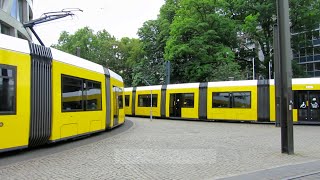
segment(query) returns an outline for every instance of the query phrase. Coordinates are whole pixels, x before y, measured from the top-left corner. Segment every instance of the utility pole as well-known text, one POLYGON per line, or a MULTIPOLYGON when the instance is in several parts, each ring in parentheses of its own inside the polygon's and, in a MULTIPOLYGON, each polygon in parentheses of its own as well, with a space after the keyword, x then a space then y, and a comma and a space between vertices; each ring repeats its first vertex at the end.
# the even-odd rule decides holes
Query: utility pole
POLYGON ((281 149, 282 153, 294 154, 293 133, 293 128, 292 111, 293 107, 292 94, 292 71, 290 55, 291 46, 290 41, 289 13, 289 5, 288 0, 277 0, 278 21, 280 41, 279 40, 280 50, 280 67, 281 71, 276 73, 276 77, 280 79, 281 83, 281 87, 277 87, 281 89, 281 106, 282 110, 281 115, 281 149))
POLYGON ((166 61, 166 84, 170 84, 170 78, 171 66, 170 61, 166 61))
POLYGON ((253 68, 253 80, 255 80, 255 58, 254 56, 252 60, 253 68))
POLYGON ((271 68, 272 64, 270 60, 269 63, 269 67, 268 65, 269 69, 269 82, 272 77, 271 76, 271 68))
POLYGON ((282 116, 281 117, 282 108, 281 110, 282 105, 281 100, 281 81, 279 77, 278 76, 280 75, 281 71, 280 55, 279 48, 279 31, 278 26, 279 25, 275 24, 273 29, 274 33, 274 45, 273 43, 274 51, 274 69, 275 73, 274 76, 275 94, 275 102, 276 108, 275 106, 276 118, 275 125, 276 127, 280 127, 281 118, 282 116))
POLYGON ((80 47, 77 47, 76 50, 76 56, 80 57, 80 47))

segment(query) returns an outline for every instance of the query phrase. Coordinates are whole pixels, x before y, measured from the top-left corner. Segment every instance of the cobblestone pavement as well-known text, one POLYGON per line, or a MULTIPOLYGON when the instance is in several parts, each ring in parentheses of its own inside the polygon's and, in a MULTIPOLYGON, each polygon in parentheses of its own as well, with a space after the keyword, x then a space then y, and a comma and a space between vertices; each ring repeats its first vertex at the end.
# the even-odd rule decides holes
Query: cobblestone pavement
POLYGON ((179 121, 154 119, 132 118, 126 118, 134 122, 133 127, 122 134, 79 147, 44 156, 15 163, 5 166, 0 166, 0 179, 98 179, 211 179, 215 179, 277 167, 320 160, 320 126, 294 126, 295 142, 295 155, 290 155, 281 154, 280 147, 280 129, 270 125, 235 123, 200 122, 190 121, 179 121))

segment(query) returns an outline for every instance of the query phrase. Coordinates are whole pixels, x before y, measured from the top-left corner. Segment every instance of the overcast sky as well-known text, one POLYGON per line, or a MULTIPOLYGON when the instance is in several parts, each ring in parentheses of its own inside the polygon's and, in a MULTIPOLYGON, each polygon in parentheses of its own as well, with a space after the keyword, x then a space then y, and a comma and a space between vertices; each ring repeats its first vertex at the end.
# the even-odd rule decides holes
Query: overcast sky
MULTIPOLYGON (((83 27, 88 26, 96 32, 100 30, 105 29, 112 35, 119 39, 123 37, 137 38, 137 31, 146 20, 156 19, 159 13, 160 7, 164 4, 164 0, 33 0, 34 19, 38 18, 45 12, 59 11, 65 8, 79 8, 83 10, 83 12, 75 12, 76 15, 71 18, 65 18, 39 25, 34 28, 46 46, 57 43, 59 36, 62 31, 73 33, 78 29, 83 27)), ((34 42, 38 43, 35 37, 34 42)))

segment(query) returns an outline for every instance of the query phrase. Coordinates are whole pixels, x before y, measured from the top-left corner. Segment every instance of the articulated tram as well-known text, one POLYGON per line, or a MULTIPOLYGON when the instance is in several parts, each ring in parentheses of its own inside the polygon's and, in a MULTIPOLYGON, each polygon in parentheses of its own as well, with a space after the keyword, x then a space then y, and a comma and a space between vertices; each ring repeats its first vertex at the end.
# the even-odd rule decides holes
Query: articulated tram
POLYGON ((24 40, 0 34, 0 152, 42 145, 42 144, 51 143, 110 129, 124 123, 125 117, 123 105, 124 95, 123 89, 124 85, 122 77, 112 71, 92 62, 83 59, 60 51, 52 48, 45 47, 30 43, 24 40))
MULTIPOLYGON (((125 113, 129 116, 150 116, 150 112, 155 117, 163 118, 180 119, 228 121, 272 122, 276 120, 275 109, 275 91, 274 80, 245 80, 243 81, 233 81, 215 82, 195 83, 177 84, 161 85, 137 87, 125 88, 125 113), (152 107, 151 104, 151 93, 152 95, 152 107)), ((293 119, 295 123, 320 123, 320 78, 305 78, 301 79, 292 79, 292 87, 294 99, 293 119)))

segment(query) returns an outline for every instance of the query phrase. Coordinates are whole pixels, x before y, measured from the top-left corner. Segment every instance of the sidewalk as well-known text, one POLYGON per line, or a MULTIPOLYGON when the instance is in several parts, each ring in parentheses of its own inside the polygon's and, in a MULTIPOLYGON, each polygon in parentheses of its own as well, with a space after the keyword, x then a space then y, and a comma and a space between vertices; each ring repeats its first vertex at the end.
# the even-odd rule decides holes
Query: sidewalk
POLYGON ((274 180, 283 179, 287 180, 300 179, 320 179, 320 160, 317 160, 317 161, 299 164, 293 165, 284 166, 275 168, 258 171, 250 173, 226 178, 222 178, 221 180, 251 180, 261 179, 259 180, 268 179, 276 179, 274 180))

